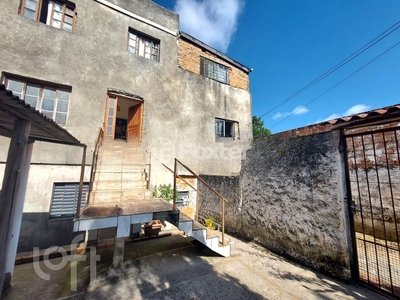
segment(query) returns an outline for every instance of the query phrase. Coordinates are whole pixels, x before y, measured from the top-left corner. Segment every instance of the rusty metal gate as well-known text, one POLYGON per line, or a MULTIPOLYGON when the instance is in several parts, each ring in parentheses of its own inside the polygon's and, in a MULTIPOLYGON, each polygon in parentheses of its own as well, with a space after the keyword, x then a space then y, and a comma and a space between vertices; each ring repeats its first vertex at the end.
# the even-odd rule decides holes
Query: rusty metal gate
POLYGON ((351 206, 353 214, 354 228, 354 234, 359 275, 360 280, 391 294, 396 297, 400 297, 400 246, 399 242, 400 230, 399 226, 400 216, 400 155, 399 151, 400 127, 394 127, 371 131, 363 129, 354 130, 350 133, 346 132, 347 160, 348 165, 347 169, 351 192, 351 206))

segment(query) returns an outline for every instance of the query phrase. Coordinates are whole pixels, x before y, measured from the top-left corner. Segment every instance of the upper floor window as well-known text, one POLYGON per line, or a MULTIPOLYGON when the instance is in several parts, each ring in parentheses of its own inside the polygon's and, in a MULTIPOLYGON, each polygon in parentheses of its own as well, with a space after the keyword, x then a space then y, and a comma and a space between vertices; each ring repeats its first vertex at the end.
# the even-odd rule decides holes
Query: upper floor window
POLYGON ((46 24, 50 26, 62 29, 68 31, 74 31, 75 27, 76 19, 75 4, 69 1, 63 0, 54 1, 48 0, 21 0, 20 13, 26 17, 46 24))
POLYGON ((225 66, 205 58, 201 57, 200 60, 200 71, 201 75, 205 76, 223 83, 228 83, 228 68, 225 66))
POLYGON ((216 118, 215 121, 215 133, 216 139, 221 138, 225 138, 238 139, 239 137, 239 129, 238 122, 230 121, 216 118))
POLYGON ((31 82, 19 79, 10 78, 6 78, 5 84, 8 90, 12 91, 14 95, 18 96, 27 103, 47 117, 53 120, 59 124, 66 124, 67 120, 71 90, 67 90, 63 88, 59 88, 55 86, 48 86, 34 82, 31 82))
POLYGON ((159 61, 160 47, 160 41, 153 38, 140 33, 129 28, 128 47, 128 51, 137 55, 153 61, 159 61))

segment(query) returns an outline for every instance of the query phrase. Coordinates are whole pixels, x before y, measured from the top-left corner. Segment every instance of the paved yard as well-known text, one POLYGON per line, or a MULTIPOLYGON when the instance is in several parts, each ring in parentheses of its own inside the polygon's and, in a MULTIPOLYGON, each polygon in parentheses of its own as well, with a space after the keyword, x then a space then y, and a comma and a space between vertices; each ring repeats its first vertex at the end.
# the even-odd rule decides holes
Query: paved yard
MULTIPOLYGON (((253 243, 246 243, 231 237, 227 237, 233 242, 232 257, 226 258, 213 256, 200 244, 194 243, 193 239, 180 236, 171 236, 127 245, 125 258, 126 264, 125 270, 117 272, 108 269, 112 253, 108 249, 97 252, 101 255, 101 261, 97 263, 97 279, 86 288, 89 274, 88 262, 79 264, 78 291, 73 299, 286 299, 387 299, 368 289, 345 284, 290 262, 253 243)), ((56 299, 69 294, 70 270, 68 265, 60 271, 47 271, 42 261, 41 265, 44 271, 51 274, 49 282, 35 276, 32 264, 21 265, 16 267, 12 291, 7 294, 5 299, 56 299)), ((52 264, 59 263, 56 258, 52 264)))

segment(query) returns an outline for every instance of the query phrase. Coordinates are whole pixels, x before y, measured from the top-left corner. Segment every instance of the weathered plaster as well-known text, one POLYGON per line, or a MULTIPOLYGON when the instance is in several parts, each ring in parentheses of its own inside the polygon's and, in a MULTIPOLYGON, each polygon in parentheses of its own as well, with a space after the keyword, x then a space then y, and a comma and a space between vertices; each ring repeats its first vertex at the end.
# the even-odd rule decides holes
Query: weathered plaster
MULTIPOLYGON (((240 175, 234 178, 210 176, 204 176, 205 180, 228 198, 225 221, 227 230, 245 238, 253 240, 276 252, 290 257, 310 266, 347 280, 351 277, 350 269, 352 258, 349 223, 347 207, 342 146, 338 132, 329 132, 310 136, 288 139, 283 139, 278 135, 256 141, 253 148, 249 150, 240 175)), ((201 188, 200 212, 202 217, 213 216, 217 218, 221 211, 220 201, 211 195, 205 188, 201 188)))

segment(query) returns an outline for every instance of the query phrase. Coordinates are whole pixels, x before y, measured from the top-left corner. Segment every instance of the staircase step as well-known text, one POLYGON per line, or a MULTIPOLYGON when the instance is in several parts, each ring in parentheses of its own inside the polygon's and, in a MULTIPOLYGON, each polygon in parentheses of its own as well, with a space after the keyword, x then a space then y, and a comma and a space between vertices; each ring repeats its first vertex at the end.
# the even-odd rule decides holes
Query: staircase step
POLYGON ((123 164, 118 164, 120 165, 114 164, 101 164, 97 166, 97 170, 99 171, 114 172, 148 172, 148 167, 142 166, 143 165, 123 164))
POLYGON ((126 172, 122 173, 117 171, 113 172, 109 171, 100 171, 98 170, 95 175, 95 181, 99 181, 97 180, 103 181, 112 180, 110 181, 122 180, 126 181, 131 180, 137 181, 138 180, 146 180, 146 174, 145 174, 141 172, 126 172))
POLYGON ((93 186, 93 190, 95 191, 108 190, 121 190, 140 189, 146 189, 147 187, 147 181, 143 180, 128 180, 130 181, 124 180, 106 180, 104 181, 95 181, 93 186))
POLYGON ((150 190, 139 189, 137 190, 125 190, 116 191, 112 190, 92 191, 90 197, 90 201, 93 203, 99 203, 122 202, 131 202, 135 200, 146 199, 151 199, 152 194, 150 190))
POLYGON ((181 211, 179 217, 179 226, 180 230, 182 230, 188 235, 193 237, 200 242, 205 245, 212 250, 221 255, 225 257, 230 257, 230 244, 226 242, 226 245, 222 245, 220 241, 220 232, 211 230, 207 228, 198 222, 195 221, 181 211))

